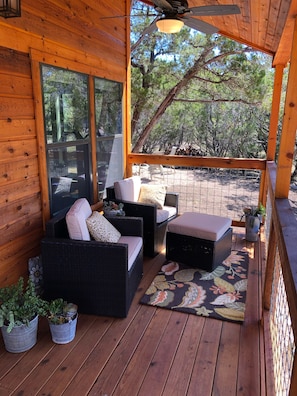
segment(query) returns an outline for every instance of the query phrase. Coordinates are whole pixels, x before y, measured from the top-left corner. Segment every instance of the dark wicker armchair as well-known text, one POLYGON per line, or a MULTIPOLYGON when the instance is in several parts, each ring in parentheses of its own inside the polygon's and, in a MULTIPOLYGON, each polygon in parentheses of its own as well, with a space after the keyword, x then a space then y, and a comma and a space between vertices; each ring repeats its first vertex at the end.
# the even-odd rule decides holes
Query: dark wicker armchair
MULTIPOLYGON (((130 269, 128 271, 128 245, 123 243, 112 243, 100 242, 92 240, 86 241, 69 239, 65 216, 60 215, 53 218, 46 225, 46 237, 41 241, 44 288, 44 297, 49 300, 60 297, 66 300, 77 304, 81 313, 121 317, 127 316, 129 308, 143 274, 143 248, 137 255, 130 269)), ((113 217, 109 220, 124 236, 143 236, 142 219, 113 217)))
MULTIPOLYGON (((159 209, 157 209, 156 205, 132 201, 116 197, 114 186, 107 188, 107 201, 113 201, 117 203, 123 202, 124 206, 124 210, 127 216, 141 217, 143 220, 144 254, 146 256, 153 257, 161 251, 165 246, 165 238, 168 222, 172 220, 178 216, 178 193, 167 192, 165 196, 164 208, 163 212, 166 212, 166 208, 169 209, 168 214, 162 221, 158 222, 158 213, 159 209)), ((136 177, 133 177, 128 180, 134 179, 136 177)))

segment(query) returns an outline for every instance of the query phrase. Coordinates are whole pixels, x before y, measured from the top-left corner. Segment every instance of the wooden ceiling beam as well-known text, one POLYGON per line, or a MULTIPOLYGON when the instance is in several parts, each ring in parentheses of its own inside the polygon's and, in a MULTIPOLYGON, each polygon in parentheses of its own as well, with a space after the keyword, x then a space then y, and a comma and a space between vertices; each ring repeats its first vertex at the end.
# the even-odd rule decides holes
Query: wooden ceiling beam
POLYGON ((297 16, 295 19, 294 34, 291 43, 291 59, 287 87, 283 121, 277 168, 277 173, 275 193, 275 198, 288 198, 289 188, 290 190, 291 174, 292 164, 294 156, 297 125, 297 100, 296 96, 297 76, 297 16))
POLYGON ((295 23, 295 19, 297 14, 297 0, 292 0, 286 21, 285 27, 284 27, 278 47, 273 60, 273 66, 278 64, 282 64, 286 66, 290 60, 291 46, 288 44, 292 42, 293 36, 295 23))

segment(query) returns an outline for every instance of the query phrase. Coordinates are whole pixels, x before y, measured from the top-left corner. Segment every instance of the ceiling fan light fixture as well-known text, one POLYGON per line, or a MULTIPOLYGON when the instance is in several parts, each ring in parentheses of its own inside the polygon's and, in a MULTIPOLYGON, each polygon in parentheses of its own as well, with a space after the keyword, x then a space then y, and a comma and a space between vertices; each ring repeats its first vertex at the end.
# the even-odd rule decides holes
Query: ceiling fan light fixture
POLYGON ((184 25, 184 22, 178 19, 162 18, 164 19, 159 19, 156 23, 159 32, 166 33, 176 33, 180 32, 180 31, 184 25))

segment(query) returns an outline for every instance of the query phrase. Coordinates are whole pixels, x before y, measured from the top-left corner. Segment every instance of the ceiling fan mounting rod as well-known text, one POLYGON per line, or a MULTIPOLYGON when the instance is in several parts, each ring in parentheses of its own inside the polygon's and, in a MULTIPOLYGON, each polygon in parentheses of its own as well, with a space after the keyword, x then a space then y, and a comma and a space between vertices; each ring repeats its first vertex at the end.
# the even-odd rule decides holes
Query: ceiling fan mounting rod
POLYGON ((189 6, 188 5, 187 1, 173 0, 170 1, 170 2, 173 8, 179 9, 177 8, 182 7, 184 8, 189 6))
POLYGON ((170 0, 168 1, 171 5, 174 13, 178 13, 183 14, 187 9, 188 11, 188 4, 187 0, 170 0))

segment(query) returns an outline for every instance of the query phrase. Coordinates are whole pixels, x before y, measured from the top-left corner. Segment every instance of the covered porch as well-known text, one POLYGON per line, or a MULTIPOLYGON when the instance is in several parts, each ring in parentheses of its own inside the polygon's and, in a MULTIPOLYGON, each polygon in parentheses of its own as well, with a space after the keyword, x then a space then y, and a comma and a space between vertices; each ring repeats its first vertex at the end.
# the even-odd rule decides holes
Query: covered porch
MULTIPOLYGON (((80 315, 77 336, 71 344, 62 347, 52 344, 46 322, 41 320, 37 345, 30 351, 17 355, 6 353, 1 339, 0 350, 0 395, 78 394, 111 395, 139 394, 214 395, 297 395, 297 362, 295 353, 297 328, 296 263, 296 221, 289 198, 291 169, 295 148, 297 117, 296 108, 297 48, 296 1, 248 2, 239 1, 242 11, 241 16, 214 18, 213 23, 219 27, 220 33, 272 55, 275 77, 267 155, 265 159, 210 158, 178 156, 153 156, 131 153, 130 119, 129 22, 126 18, 101 21, 101 17, 130 13, 130 2, 102 2, 102 7, 92 0, 63 2, 49 1, 46 6, 39 0, 32 5, 28 0, 23 0, 22 18, 0 21, 1 47, 0 78, 0 133, 1 147, 0 266, 1 286, 13 283, 21 275, 27 275, 27 259, 39 253, 45 222, 50 218, 47 169, 41 103, 40 62, 84 73, 91 76, 123 82, 123 96, 124 176, 132 175, 134 166, 142 164, 164 166, 173 171, 177 168, 210 169, 223 171, 244 170, 250 172, 249 184, 254 185, 254 175, 258 175, 257 193, 249 203, 263 202, 267 209, 267 217, 260 241, 254 244, 246 243, 239 212, 232 214, 234 233, 233 247, 237 249, 246 248, 250 256, 248 300, 245 323, 241 325, 182 314, 140 305, 139 300, 164 261, 163 253, 153 259, 145 259, 144 276, 127 318, 122 320, 110 318, 80 315), (276 155, 277 132, 283 72, 288 62, 291 62, 281 143, 278 154, 278 166, 274 163, 276 155)), ((95 122, 92 118, 90 127, 93 144, 92 195, 94 203, 98 197, 96 159, 95 122)), ((226 208, 234 205, 241 211, 245 203, 224 192, 228 200, 226 208)), ((199 6, 200 2, 192 0, 189 6, 199 6)), ((186 202, 189 191, 181 190, 186 202)))

